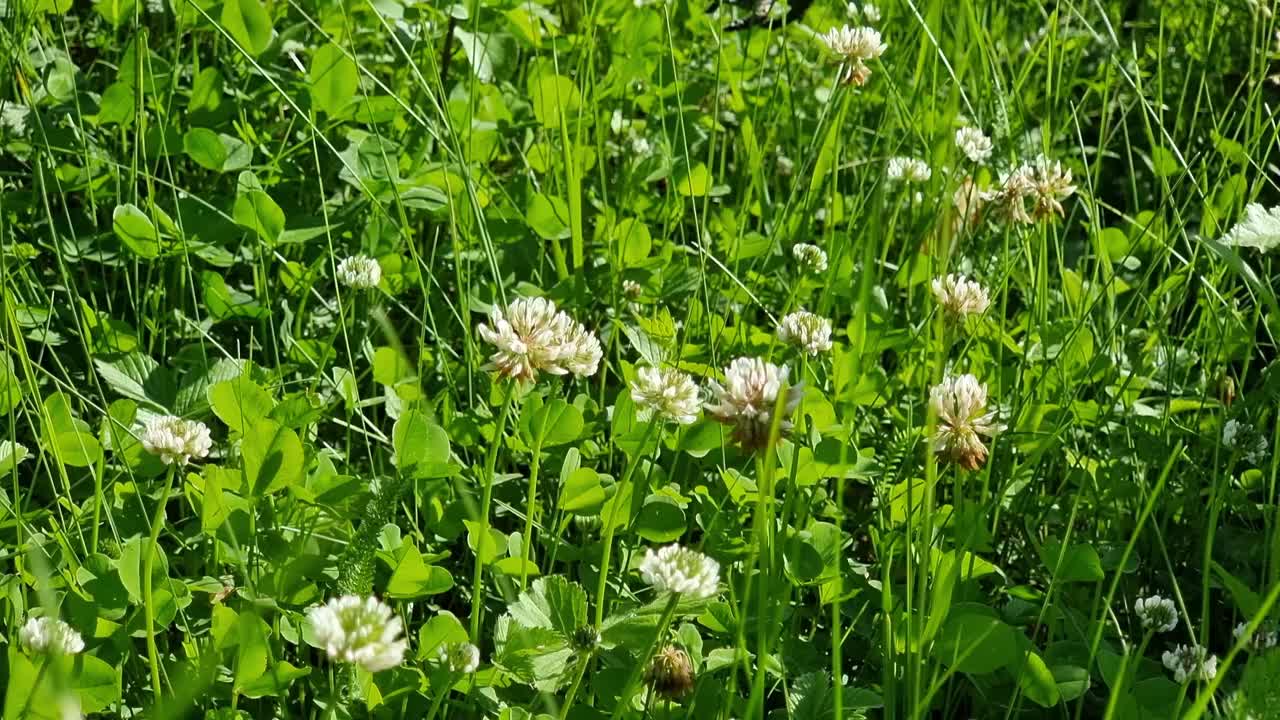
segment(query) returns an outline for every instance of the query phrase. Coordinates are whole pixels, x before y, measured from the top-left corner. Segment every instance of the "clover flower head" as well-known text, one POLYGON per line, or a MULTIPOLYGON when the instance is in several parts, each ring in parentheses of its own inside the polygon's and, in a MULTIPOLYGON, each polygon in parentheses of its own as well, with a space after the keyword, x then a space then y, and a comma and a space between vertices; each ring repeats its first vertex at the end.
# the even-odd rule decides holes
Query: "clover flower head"
POLYGON ((30 652, 40 654, 74 655, 84 650, 84 643, 80 634, 68 624, 57 618, 43 616, 29 618, 25 624, 19 631, 19 643, 30 652))
POLYGON ((941 460, 954 463, 968 470, 976 470, 984 464, 988 453, 981 437, 992 438, 1004 428, 995 421, 995 412, 987 410, 987 387, 970 374, 950 376, 930 389, 930 409, 938 417, 932 444, 933 450, 941 460))
POLYGON ((789 370, 785 365, 780 367, 760 359, 739 357, 726 368, 724 385, 714 381, 708 381, 713 401, 705 406, 707 411, 721 423, 732 426, 732 436, 745 449, 751 451, 764 447, 768 442, 779 393, 787 387, 779 429, 784 436, 791 431, 792 424, 788 419, 802 398, 803 389, 801 384, 787 385, 789 370))
POLYGON ((714 560, 694 550, 677 545, 669 545, 658 550, 648 549, 640 565, 641 577, 659 593, 677 593, 697 599, 713 598, 718 592, 719 580, 719 564, 714 560))
POLYGON ((437 651, 437 658, 439 662, 453 673, 460 674, 469 674, 474 672, 478 669, 480 662, 480 649, 470 642, 451 642, 442 644, 437 651))
POLYGON ((1159 632, 1170 632, 1176 627, 1178 620, 1177 612, 1173 601, 1154 594, 1150 597, 1138 599, 1134 604, 1134 611, 1144 628, 1159 632))
POLYGON ((937 302, 950 321, 959 322, 972 315, 980 315, 988 309, 990 300, 986 289, 978 282, 967 279, 964 275, 949 274, 944 277, 936 278, 932 281, 931 288, 937 302))
POLYGON ((337 278, 343 285, 356 289, 364 289, 376 287, 380 282, 382 275, 382 268, 376 259, 365 255, 358 255, 345 258, 337 265, 337 278))
POLYGON ((1076 192, 1076 186, 1072 184, 1072 175, 1069 169, 1064 168, 1060 161, 1052 161, 1042 155, 1036 159, 1031 167, 1031 177, 1034 190, 1035 204, 1032 214, 1034 221, 1064 215, 1063 201, 1076 192))
POLYGON ((1216 676, 1218 660, 1216 656, 1209 654, 1204 647, 1196 645, 1178 645, 1171 651, 1167 651, 1162 654, 1162 662, 1167 669, 1173 672, 1176 682, 1183 683, 1192 678, 1210 682, 1216 676))
POLYGON ((402 622, 389 607, 375 597, 362 598, 355 595, 347 595, 329 600, 325 605, 312 608, 307 616, 315 640, 332 659, 354 664, 370 672, 377 672, 398 666, 403 660, 408 644, 402 636, 402 622))
POLYGON ((184 419, 173 415, 151 417, 144 425, 140 438, 141 444, 146 451, 159 457, 165 465, 185 464, 192 459, 201 459, 207 456, 212 446, 209 428, 202 422, 184 419))
POLYGON ((810 355, 815 356, 830 351, 832 347, 831 336, 832 329, 830 320, 804 310, 800 310, 785 316, 779 324, 777 332, 778 338, 783 342, 797 346, 810 355))
MULTIPOLYGON (((1264 631, 1260 630, 1251 635, 1245 642, 1245 646, 1252 652, 1260 652, 1277 646, 1277 632, 1273 630, 1264 631)), ((1233 636, 1238 643, 1244 636, 1248 629, 1248 622, 1240 622, 1233 630, 1233 636)))
POLYGON ((890 180, 919 184, 927 182, 931 178, 932 172, 930 167, 922 159, 901 156, 891 158, 888 163, 886 173, 890 180))
POLYGON ((654 417, 664 421, 672 421, 684 425, 695 423, 701 408, 698 386, 689 375, 674 368, 643 367, 636 370, 636 378, 630 385, 632 399, 638 407, 641 418, 647 420, 654 417))
POLYGON ((828 259, 826 254, 822 249, 815 245, 804 243, 799 243, 792 247, 792 255, 801 267, 814 274, 824 273, 828 267, 828 259))
POLYGON ((667 700, 677 700, 688 694, 693 688, 695 681, 693 665, 689 655, 682 649, 674 645, 666 645, 654 657, 646 671, 645 679, 656 695, 667 700))
POLYGON ((985 163, 990 158, 993 148, 992 141, 982 130, 972 127, 962 127, 956 131, 955 140, 957 146, 970 161, 979 165, 985 163))
POLYGON ((871 71, 866 62, 880 57, 887 48, 878 30, 867 26, 854 28, 846 25, 839 28, 833 28, 819 38, 831 53, 839 57, 846 65, 847 69, 842 81, 848 85, 862 86, 870 79, 871 71))
POLYGON ((503 311, 495 307, 490 314, 490 325, 481 324, 477 329, 481 337, 496 348, 486 368, 496 370, 500 375, 521 381, 533 382, 541 372, 557 375, 573 374, 582 377, 595 374, 602 356, 602 349, 596 336, 555 306, 554 302, 544 298, 516 298, 503 311))
POLYGON ((885 52, 887 46, 882 40, 880 32, 873 28, 865 26, 856 28, 845 25, 838 28, 832 28, 826 33, 818 36, 825 46, 834 54, 849 62, 863 62, 878 58, 885 52))

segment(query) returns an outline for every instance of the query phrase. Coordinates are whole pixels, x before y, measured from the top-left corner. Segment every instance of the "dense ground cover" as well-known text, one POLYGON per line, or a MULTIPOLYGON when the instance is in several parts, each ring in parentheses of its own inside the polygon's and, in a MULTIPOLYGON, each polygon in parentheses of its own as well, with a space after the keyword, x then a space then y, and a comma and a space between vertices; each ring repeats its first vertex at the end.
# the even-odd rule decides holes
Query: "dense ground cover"
POLYGON ((409 0, 0 0, 0 617, 5 717, 424 718, 1267 718, 1280 706, 1280 651, 1274 651, 1280 575, 1274 335, 1280 322, 1268 249, 1280 243, 1277 179, 1280 25, 1267 0, 890 1, 786 7, 647 1, 428 3, 409 0))

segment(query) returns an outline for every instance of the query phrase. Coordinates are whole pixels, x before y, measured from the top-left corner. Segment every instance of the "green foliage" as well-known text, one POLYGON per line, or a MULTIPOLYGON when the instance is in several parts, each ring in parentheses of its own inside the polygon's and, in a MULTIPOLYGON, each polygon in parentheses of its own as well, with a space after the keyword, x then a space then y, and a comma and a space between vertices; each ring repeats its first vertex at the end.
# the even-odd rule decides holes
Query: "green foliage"
POLYGON ((1275 297, 1277 20, 1251 1, 813 3, 755 26, 747 4, 205 0, 0 0, 0 610, 4 718, 115 717, 532 718, 1265 717, 1275 706, 1280 538, 1275 459, 1280 306, 1275 297), (408 646, 382 670, 343 648, 314 608, 347 593, 384 603, 408 646), (837 59, 822 37, 845 24, 877 28, 886 47, 877 58, 837 59), (671 543, 695 549, 718 564, 715 584, 663 569, 648 553, 671 543), (23 627, 40 616, 68 622, 85 646, 67 657, 45 654, 23 627), (1196 641, 1216 660, 1216 675, 1178 680, 1163 654, 1196 641), (1159 594, 1177 608, 1172 632, 1144 627, 1134 601, 1159 594), (963 272, 991 301, 935 291, 934 280, 963 272), (766 360, 788 371, 728 377, 736 357, 766 360), (156 432, 166 414, 204 425, 209 437, 156 432), (649 387, 648 367, 686 373, 694 386, 649 387), (508 311, 516 298, 545 298, 565 317, 508 311), (785 317, 803 308, 831 323, 808 337, 785 317), (930 389, 966 373, 986 388, 945 396, 930 389), (965 126, 989 137, 989 157, 956 141, 965 126), (890 173, 916 157, 930 172, 890 173), (364 274, 343 260, 371 258, 364 274))

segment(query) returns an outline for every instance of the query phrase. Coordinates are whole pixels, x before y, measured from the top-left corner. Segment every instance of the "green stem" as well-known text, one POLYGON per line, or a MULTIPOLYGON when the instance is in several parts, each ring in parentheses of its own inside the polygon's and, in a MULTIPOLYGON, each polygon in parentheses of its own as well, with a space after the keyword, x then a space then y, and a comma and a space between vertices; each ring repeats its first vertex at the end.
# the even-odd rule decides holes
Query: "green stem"
POLYGON ((522 593, 526 588, 527 584, 530 549, 532 542, 533 524, 537 493, 537 488, 540 464, 541 443, 539 441, 532 450, 532 455, 530 467, 530 476, 527 495, 525 529, 521 544, 521 581, 520 585, 522 593))
POLYGON ((143 561, 143 586, 144 616, 146 627, 146 641, 153 692, 158 703, 162 696, 161 679, 154 621, 155 609, 153 598, 153 577, 155 558, 157 552, 159 535, 165 519, 165 511, 173 480, 178 468, 175 464, 167 471, 162 492, 156 506, 152 519, 147 552, 143 561))
POLYGON ((489 514, 492 498, 492 491, 497 455, 510 411, 517 389, 516 383, 512 380, 507 386, 504 399, 486 460, 482 500, 479 514, 480 524, 475 543, 475 561, 472 585, 472 605, 470 619, 470 638, 479 638, 479 628, 483 599, 482 586, 485 561, 484 551, 490 529, 489 514))
POLYGON ((656 633, 645 654, 633 669, 628 681, 619 697, 611 716, 611 720, 618 720, 626 707, 630 705, 631 698, 644 673, 662 641, 675 614, 680 597, 680 593, 672 593, 660 619, 656 633))
POLYGON ((567 695, 559 716, 560 720, 566 720, 568 714, 573 707, 576 696, 579 690, 587 668, 590 664, 591 658, 591 654, 584 654, 578 664, 578 668, 573 682, 567 695))
POLYGON ((425 719, 426 720, 434 720, 444 700, 448 695, 453 685, 457 674, 450 672, 448 681, 433 700, 425 719))
POLYGON ((624 500, 629 502, 626 492, 632 477, 643 456, 642 452, 658 423, 656 417, 647 427, 641 441, 636 457, 628 466, 618 487, 609 515, 602 529, 602 551, 596 595, 594 626, 597 631, 600 629, 604 615, 608 576, 614 534, 619 512, 624 500))

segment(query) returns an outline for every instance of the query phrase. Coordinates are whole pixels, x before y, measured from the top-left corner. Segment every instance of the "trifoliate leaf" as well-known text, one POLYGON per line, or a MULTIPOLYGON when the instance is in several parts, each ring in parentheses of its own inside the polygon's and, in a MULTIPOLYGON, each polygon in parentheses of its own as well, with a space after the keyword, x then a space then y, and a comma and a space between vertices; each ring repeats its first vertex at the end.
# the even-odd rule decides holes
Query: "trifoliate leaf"
POLYGON ((571 636, 576 629, 586 624, 587 614, 587 601, 586 594, 582 587, 559 576, 551 576, 535 580, 528 591, 521 593, 517 601, 509 607, 509 613, 516 622, 525 627, 550 629, 558 631, 566 636, 571 636))
POLYGON ((1238 247, 1255 247, 1265 252, 1280 244, 1280 205, 1268 210, 1260 204, 1255 203, 1247 205, 1245 218, 1234 226, 1221 240, 1224 245, 1238 247))

